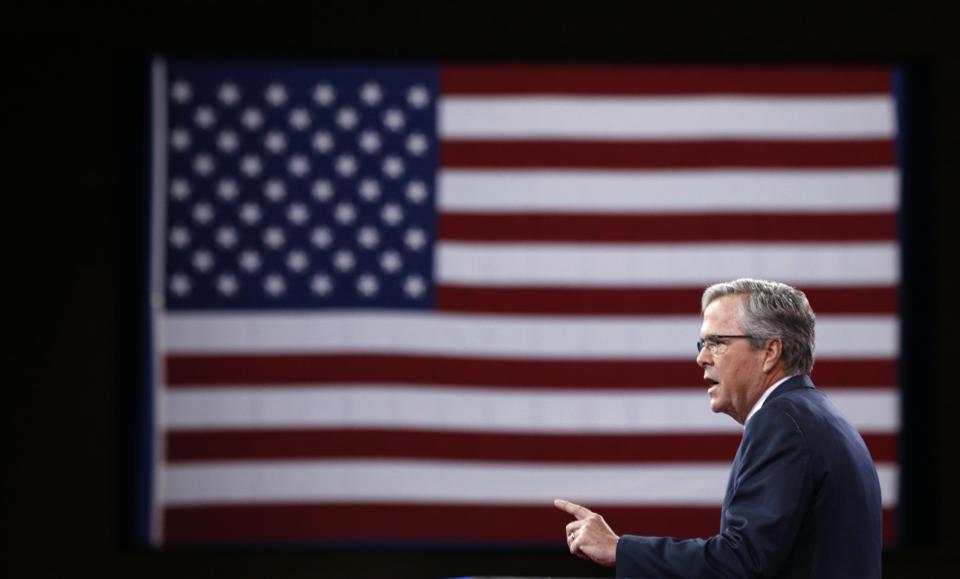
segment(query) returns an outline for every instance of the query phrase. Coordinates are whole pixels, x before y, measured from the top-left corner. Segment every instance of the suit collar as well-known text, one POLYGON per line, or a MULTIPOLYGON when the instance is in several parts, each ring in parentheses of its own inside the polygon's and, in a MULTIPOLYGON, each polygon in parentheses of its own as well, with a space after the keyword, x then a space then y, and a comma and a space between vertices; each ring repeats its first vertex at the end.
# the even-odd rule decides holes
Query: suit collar
POLYGON ((799 374, 788 379, 771 392, 766 401, 768 401, 789 391, 805 388, 816 388, 809 375, 805 374, 799 374))

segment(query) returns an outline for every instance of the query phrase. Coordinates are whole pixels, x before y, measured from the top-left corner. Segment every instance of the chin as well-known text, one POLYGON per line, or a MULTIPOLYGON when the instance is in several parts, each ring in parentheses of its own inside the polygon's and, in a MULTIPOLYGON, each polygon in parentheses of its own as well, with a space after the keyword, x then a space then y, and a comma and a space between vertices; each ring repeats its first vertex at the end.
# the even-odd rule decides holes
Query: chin
POLYGON ((728 413, 731 409, 729 405, 724 403, 724 401, 718 397, 711 395, 709 404, 710 406, 710 410, 714 413, 728 413))

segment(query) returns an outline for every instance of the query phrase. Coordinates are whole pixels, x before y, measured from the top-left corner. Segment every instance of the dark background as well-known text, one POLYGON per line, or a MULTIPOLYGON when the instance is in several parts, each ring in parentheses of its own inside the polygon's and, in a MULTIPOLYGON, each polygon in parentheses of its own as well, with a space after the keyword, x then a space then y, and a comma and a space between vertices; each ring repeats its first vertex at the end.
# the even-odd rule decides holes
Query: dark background
POLYGON ((4 8, 6 95, 4 140, 6 173, 2 189, 8 327, 14 346, 6 354, 16 371, 5 380, 4 421, 6 446, 3 490, 4 576, 241 577, 433 577, 467 575, 604 575, 610 572, 569 556, 564 549, 395 549, 307 548, 276 550, 180 549, 157 552, 136 546, 136 482, 145 302, 149 58, 154 55, 224 58, 282 58, 411 61, 481 61, 693 63, 779 63, 897 65, 906 70, 904 194, 901 224, 905 239, 902 308, 905 316, 902 369, 904 396, 902 545, 883 554, 886 577, 935 577, 957 566, 958 481, 953 469, 957 392, 952 373, 955 358, 954 307, 947 294, 959 229, 953 218, 960 181, 957 111, 960 62, 952 48, 956 27, 937 4, 913 3, 908 10, 869 3, 796 8, 710 6, 632 7, 585 2, 575 10, 544 2, 433 8, 358 2, 345 7, 276 3, 219 3, 207 7, 175 2, 147 7, 91 3, 69 8, 42 2, 25 15, 4 8))

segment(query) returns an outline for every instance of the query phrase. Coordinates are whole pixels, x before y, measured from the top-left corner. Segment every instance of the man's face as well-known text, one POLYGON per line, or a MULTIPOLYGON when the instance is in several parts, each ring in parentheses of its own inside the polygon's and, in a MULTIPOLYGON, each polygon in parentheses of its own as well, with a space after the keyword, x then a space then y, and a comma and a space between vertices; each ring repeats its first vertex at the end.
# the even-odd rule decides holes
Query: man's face
MULTIPOLYGON (((708 392, 712 412, 725 412, 742 424, 763 389, 764 377, 763 370, 764 350, 751 350, 748 338, 718 339, 719 346, 716 353, 711 354, 706 347, 699 352, 696 361, 704 370, 704 378, 710 385, 708 392)), ((744 296, 725 296, 712 301, 704 311, 704 317, 700 332, 701 339, 722 335, 743 335, 741 304, 744 296)))

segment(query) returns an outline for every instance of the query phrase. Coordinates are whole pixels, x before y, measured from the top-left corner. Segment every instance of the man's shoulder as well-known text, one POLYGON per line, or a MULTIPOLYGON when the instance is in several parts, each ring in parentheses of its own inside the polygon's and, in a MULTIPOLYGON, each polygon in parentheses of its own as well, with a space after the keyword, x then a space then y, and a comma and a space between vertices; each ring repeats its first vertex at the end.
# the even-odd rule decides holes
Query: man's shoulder
POLYGON ((757 419, 757 431, 788 426, 805 438, 819 439, 835 437, 839 433, 848 433, 855 432, 854 426, 822 391, 812 387, 798 387, 782 392, 779 396, 770 398, 751 420, 757 419))
POLYGON ((746 434, 755 433, 768 433, 772 431, 790 431, 803 438, 825 417, 833 417, 836 413, 832 405, 822 392, 813 387, 809 379, 798 385, 792 378, 791 383, 787 383, 777 388, 787 387, 775 396, 771 396, 748 422, 746 434))

